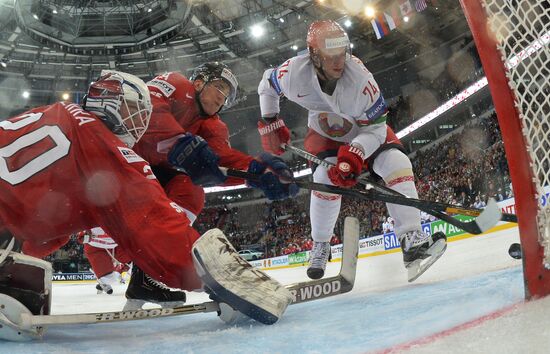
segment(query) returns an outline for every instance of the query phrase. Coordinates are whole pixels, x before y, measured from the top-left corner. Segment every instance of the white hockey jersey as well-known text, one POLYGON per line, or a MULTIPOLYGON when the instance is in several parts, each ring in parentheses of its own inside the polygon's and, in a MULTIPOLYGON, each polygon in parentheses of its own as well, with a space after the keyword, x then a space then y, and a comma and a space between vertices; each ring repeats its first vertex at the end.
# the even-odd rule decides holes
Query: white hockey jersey
POLYGON ((308 53, 290 59, 277 68, 266 70, 258 88, 262 116, 272 116, 279 112, 279 99, 283 96, 307 109, 308 113, 308 127, 325 137, 336 141, 361 144, 367 158, 386 140, 386 126, 385 122, 387 109, 385 101, 373 76, 358 58, 354 57, 346 62, 342 77, 338 81, 332 96, 322 92, 314 67, 308 53))

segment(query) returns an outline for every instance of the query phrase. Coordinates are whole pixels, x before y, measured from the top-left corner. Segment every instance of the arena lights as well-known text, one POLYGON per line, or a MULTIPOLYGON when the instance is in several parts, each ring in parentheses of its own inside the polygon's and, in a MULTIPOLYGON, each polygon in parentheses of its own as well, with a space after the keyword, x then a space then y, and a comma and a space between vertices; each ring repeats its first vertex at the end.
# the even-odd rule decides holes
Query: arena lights
POLYGON ((369 6, 366 6, 364 12, 365 12, 365 16, 369 18, 374 18, 376 13, 375 9, 373 7, 369 6))
POLYGON ((352 23, 350 19, 346 19, 344 22, 344 26, 348 28, 351 27, 352 23))
POLYGON ((250 31, 252 36, 256 38, 258 38, 264 35, 265 31, 265 30, 263 26, 259 24, 255 24, 250 27, 250 31))
POLYGON ((298 50, 298 46, 295 44, 294 43, 291 47, 291 49, 296 50, 298 50))
POLYGON ((25 91, 22 92, 22 97, 26 99, 30 97, 30 92, 25 90, 25 91))
POLYGON ((69 100, 70 96, 69 93, 66 92, 62 94, 62 99, 65 101, 69 100))

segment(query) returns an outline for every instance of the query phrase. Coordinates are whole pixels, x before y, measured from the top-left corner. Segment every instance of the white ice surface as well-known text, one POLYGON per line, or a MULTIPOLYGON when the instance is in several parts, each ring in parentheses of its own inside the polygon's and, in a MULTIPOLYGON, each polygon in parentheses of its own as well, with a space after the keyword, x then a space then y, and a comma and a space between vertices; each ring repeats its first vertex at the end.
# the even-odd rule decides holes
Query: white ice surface
MULTIPOLYGON (((230 327, 223 323, 213 313, 120 323, 50 327, 42 341, 22 343, 0 342, 0 353, 250 353, 362 353, 369 352, 468 353, 550 353, 550 298, 523 304, 524 293, 520 262, 509 257, 507 251, 509 244, 518 240, 517 231, 513 229, 450 243, 446 253, 436 264, 414 283, 408 284, 400 253, 359 259, 356 286, 351 293, 289 307, 281 320, 271 327, 252 322, 230 327), (492 318, 479 320, 488 315, 492 318)), ((114 295, 96 295, 94 283, 74 285, 54 284, 53 314, 61 314, 120 310, 124 303, 124 286, 116 287, 114 295)), ((271 275, 284 283, 306 280, 305 267, 270 271, 271 275)), ((187 303, 205 301, 206 295, 192 293, 187 303)), ((340 263, 330 263, 327 275, 336 274, 340 263)))

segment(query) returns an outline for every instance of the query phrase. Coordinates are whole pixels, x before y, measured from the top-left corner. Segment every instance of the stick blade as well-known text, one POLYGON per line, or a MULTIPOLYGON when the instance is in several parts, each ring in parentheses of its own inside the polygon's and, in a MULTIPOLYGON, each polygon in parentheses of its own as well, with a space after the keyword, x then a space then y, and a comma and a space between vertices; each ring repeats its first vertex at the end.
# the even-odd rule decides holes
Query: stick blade
POLYGON ((360 224, 358 219, 354 217, 346 217, 344 221, 344 236, 343 245, 342 262, 340 274, 348 283, 351 287, 348 291, 352 289, 354 284, 356 275, 357 259, 359 247, 358 243, 360 234, 360 224))
POLYGON ((502 217, 502 213, 496 202, 494 198, 490 198, 487 205, 483 211, 479 216, 475 218, 475 222, 479 228, 482 233, 487 231, 496 225, 500 221, 502 217))

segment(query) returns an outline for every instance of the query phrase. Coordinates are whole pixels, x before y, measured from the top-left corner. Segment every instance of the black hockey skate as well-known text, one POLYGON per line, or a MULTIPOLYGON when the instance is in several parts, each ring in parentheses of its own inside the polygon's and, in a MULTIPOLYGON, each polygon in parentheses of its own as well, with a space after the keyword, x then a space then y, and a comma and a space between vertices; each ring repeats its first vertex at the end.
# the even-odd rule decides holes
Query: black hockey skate
POLYGON ((103 284, 97 283, 96 286, 97 294, 101 294, 104 292, 109 295, 111 295, 113 294, 113 290, 111 286, 108 284, 103 284))
POLYGON ((445 234, 441 232, 437 232, 431 235, 428 235, 420 231, 411 231, 404 234, 400 238, 401 247, 403 254, 403 258, 405 266, 408 272, 408 282, 412 282, 422 275, 425 271, 443 255, 447 247, 447 238, 445 234))
POLYGON ((144 273, 141 269, 134 265, 128 287, 125 294, 127 301, 124 308, 124 311, 141 309, 146 302, 158 304, 164 308, 182 306, 186 300, 186 293, 177 289, 171 289, 160 282, 153 279, 148 275, 144 273))

